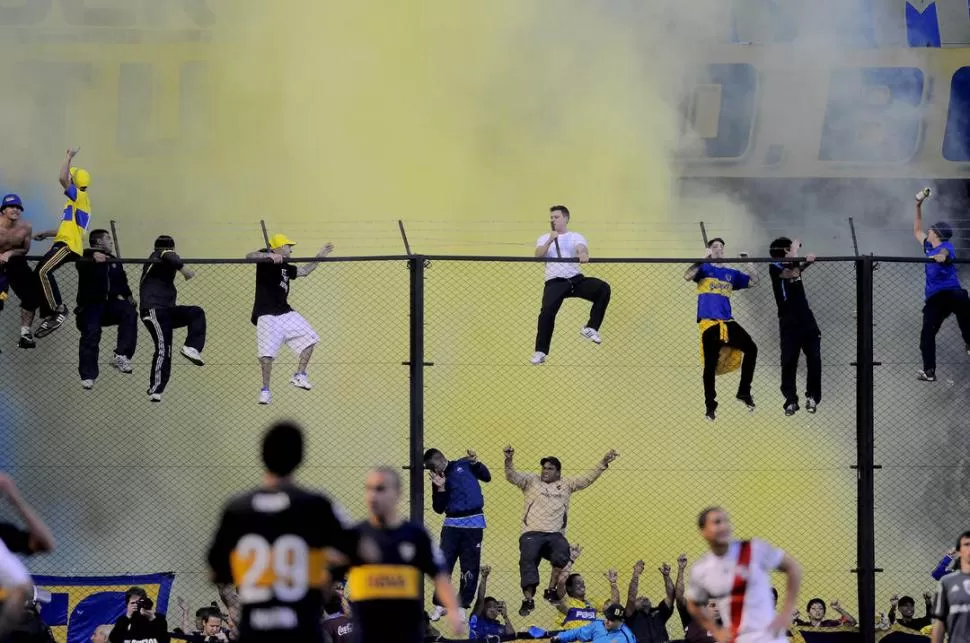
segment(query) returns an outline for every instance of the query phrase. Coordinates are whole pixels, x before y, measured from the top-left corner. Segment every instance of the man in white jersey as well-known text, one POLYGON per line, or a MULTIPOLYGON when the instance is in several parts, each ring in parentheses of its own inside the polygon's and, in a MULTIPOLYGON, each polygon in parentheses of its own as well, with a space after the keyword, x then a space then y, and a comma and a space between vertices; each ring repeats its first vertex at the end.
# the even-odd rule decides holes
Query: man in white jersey
MULTIPOLYGON (((545 362, 549 352, 557 314, 565 299, 575 297, 592 302, 589 320, 581 330, 582 336, 598 345, 602 342, 598 333, 611 297, 611 289, 608 283, 599 279, 585 277, 576 262, 548 262, 545 266, 545 283, 535 345, 535 352, 530 363, 537 365, 545 362)), ((537 240, 535 254, 536 258, 563 259, 569 258, 578 259, 579 264, 589 263, 589 251, 586 239, 578 233, 568 231, 569 211, 563 204, 550 207, 551 232, 544 234, 537 240)))
POLYGON ((787 641, 786 632, 791 620, 801 582, 801 569, 797 562, 784 552, 761 540, 740 541, 732 539, 732 526, 726 513, 721 507, 710 507, 701 513, 697 521, 702 534, 711 549, 692 566, 686 593, 688 610, 693 618, 720 643, 781 643, 787 641), (787 574, 787 589, 784 604, 776 614, 770 574, 775 569, 787 574), (708 604, 712 600, 716 602, 721 621, 719 626, 708 604))

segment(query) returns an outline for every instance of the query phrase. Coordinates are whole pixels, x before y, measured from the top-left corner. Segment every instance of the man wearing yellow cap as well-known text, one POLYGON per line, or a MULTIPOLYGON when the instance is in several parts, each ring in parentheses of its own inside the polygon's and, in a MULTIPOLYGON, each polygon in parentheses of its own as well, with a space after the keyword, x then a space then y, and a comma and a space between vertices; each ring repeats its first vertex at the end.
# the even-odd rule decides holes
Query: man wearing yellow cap
MULTIPOLYGON (((259 397, 259 404, 271 403, 270 384, 273 360, 281 347, 285 344, 299 357, 299 367, 289 382, 300 389, 308 390, 312 388, 306 372, 314 347, 319 341, 319 337, 310 324, 288 304, 289 282, 293 279, 306 276, 316 268, 319 263, 313 262, 297 267, 287 262, 295 243, 282 234, 275 234, 267 240, 269 247, 247 254, 246 259, 257 262, 255 296, 251 320, 257 328, 257 345, 262 374, 262 387, 259 397)), ((321 258, 325 257, 333 251, 332 243, 327 243, 315 256, 321 258)))
POLYGON ((34 238, 37 242, 54 236, 54 243, 35 268, 41 290, 40 307, 43 320, 34 333, 37 338, 45 337, 58 329, 67 318, 68 309, 62 302, 61 295, 53 273, 64 264, 77 261, 83 253, 83 241, 91 218, 91 207, 87 191, 90 181, 90 175, 86 170, 70 166, 72 161, 79 151, 79 148, 70 148, 60 169, 59 179, 67 199, 58 228, 37 234, 34 238))

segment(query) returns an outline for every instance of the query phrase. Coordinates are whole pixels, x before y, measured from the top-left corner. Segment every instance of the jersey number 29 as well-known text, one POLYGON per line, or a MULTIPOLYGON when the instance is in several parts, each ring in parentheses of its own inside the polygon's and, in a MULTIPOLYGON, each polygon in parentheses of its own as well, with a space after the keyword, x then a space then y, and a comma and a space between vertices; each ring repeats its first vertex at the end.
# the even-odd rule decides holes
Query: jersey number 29
POLYGON ((239 598, 244 603, 261 603, 276 599, 285 602, 295 602, 301 600, 307 593, 309 586, 309 550, 305 541, 296 535, 282 535, 271 544, 264 536, 249 534, 240 539, 235 549, 239 557, 250 561, 242 578, 239 582, 239 598))

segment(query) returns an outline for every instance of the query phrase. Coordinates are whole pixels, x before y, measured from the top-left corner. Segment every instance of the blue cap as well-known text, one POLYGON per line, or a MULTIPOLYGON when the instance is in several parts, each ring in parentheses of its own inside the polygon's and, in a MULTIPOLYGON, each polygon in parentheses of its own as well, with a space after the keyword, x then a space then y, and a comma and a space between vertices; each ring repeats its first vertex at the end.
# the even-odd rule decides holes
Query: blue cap
POLYGON ((952 227, 946 222, 938 222, 930 228, 935 231, 942 241, 946 241, 952 238, 953 232, 952 227))
POLYGON ((0 210, 9 207, 17 207, 22 210, 24 209, 21 198, 16 194, 11 193, 4 196, 0 205, 0 210))

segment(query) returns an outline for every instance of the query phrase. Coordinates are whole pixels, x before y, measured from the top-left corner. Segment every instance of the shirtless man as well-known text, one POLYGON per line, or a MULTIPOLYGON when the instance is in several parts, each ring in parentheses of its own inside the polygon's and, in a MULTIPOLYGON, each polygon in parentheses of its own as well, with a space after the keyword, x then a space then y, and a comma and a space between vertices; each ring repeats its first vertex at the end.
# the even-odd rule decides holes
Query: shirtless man
POLYGON ((36 344, 30 330, 37 305, 35 300, 38 289, 34 285, 34 275, 25 258, 29 250, 32 236, 32 226, 22 219, 23 205, 19 196, 15 194, 6 194, 0 202, 0 311, 7 297, 8 288, 12 288, 21 302, 21 330, 19 344, 20 348, 34 348, 36 344))

